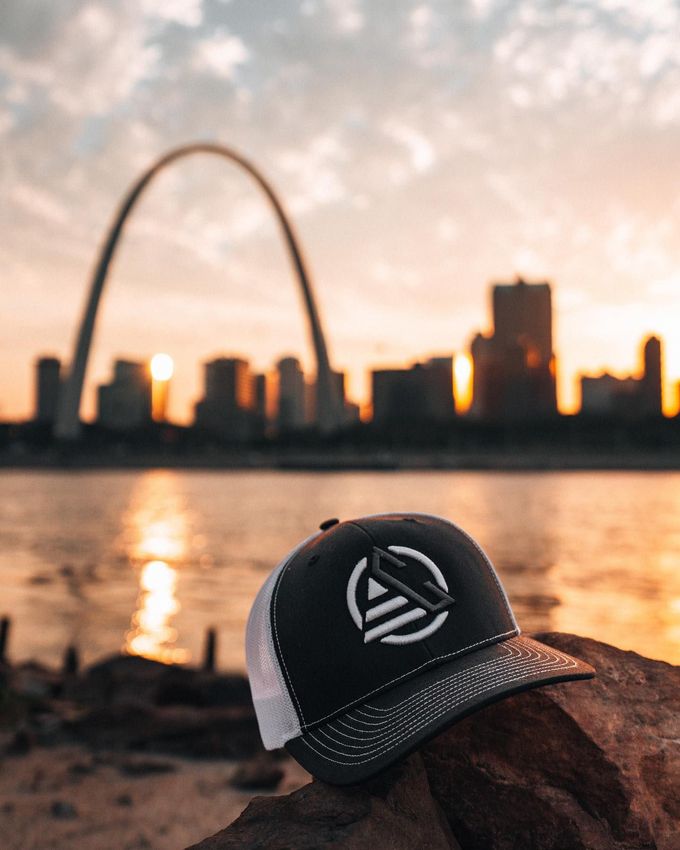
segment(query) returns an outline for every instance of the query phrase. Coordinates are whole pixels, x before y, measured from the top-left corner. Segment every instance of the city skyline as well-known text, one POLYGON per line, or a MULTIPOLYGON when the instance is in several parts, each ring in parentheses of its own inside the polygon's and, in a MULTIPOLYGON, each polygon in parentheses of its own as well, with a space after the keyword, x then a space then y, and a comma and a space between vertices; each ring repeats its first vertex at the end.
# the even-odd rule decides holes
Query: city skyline
MULTIPOLYGON (((0 50, 0 116, 6 185, 2 256, 5 282, 0 363, 0 416, 19 419, 30 414, 30 361, 37 347, 67 359, 97 246, 121 194, 138 173, 168 147, 200 137, 232 144, 262 165, 288 205, 306 248, 336 368, 348 369, 351 395, 367 396, 363 364, 389 365, 467 346, 468 328, 486 328, 485 282, 507 273, 557 281, 558 391, 563 411, 576 406, 575 376, 582 370, 635 371, 638 357, 629 341, 656 332, 665 339, 668 381, 680 378, 680 247, 675 226, 680 197, 673 175, 680 165, 680 102, 678 95, 680 9, 671 1, 644 8, 632 2, 554 3, 549 13, 537 1, 376 4, 353 0, 282 0, 273 16, 244 0, 119 5, 57 0, 39 18, 18 2, 4 8, 0 50)), ((170 413, 182 419, 199 383, 193 364, 205 353, 229 350, 247 352, 259 369, 280 351, 293 351, 310 367, 298 301, 267 209, 244 179, 220 163, 194 162, 162 177, 136 214, 115 267, 95 345, 84 410, 89 416, 113 355, 168 350, 179 364, 170 413)))
MULTIPOLYGON (((245 0, 126 4, 57 0, 39 17, 19 2, 5 5, 0 40, 0 123, 5 181, 2 258, 4 281, 0 370, 3 418, 27 416, 33 339, 63 359, 71 355, 74 316, 81 310, 96 248, 122 194, 138 173, 170 146, 200 138, 232 144, 262 165, 289 208, 306 249, 335 364, 349 371, 352 395, 367 394, 366 361, 387 365, 467 345, 467 328, 486 326, 485 281, 510 273, 558 281, 555 347, 561 360, 558 389, 562 410, 574 409, 574 376, 584 368, 629 372, 637 365, 628 340, 656 332, 665 338, 668 378, 680 378, 680 241, 676 229, 680 192, 670 176, 680 171, 680 101, 678 95, 680 7, 664 0, 650 8, 632 2, 537 3, 445 2, 366 3, 359 0, 281 0, 274 16, 245 0)), ((245 179, 219 162, 195 161, 162 176, 136 213, 115 266, 96 343, 84 412, 94 410, 95 391, 115 353, 171 350, 179 364, 191 364, 204 352, 246 351, 260 366, 288 349, 311 365, 298 301, 268 209, 245 179)), ((172 415, 186 410, 198 377, 189 365, 179 366, 172 415)))
MULTIPOLYGON (((553 288, 549 281, 529 282, 519 276, 512 283, 493 283, 489 288, 492 306, 491 332, 472 334, 468 352, 437 354, 386 369, 366 364, 371 384, 370 398, 360 407, 347 394, 346 374, 342 371, 332 373, 344 411, 339 428, 362 420, 379 425, 428 423, 445 426, 461 415, 482 421, 544 421, 558 413, 556 387, 558 360, 553 345, 553 288)), ((270 425, 283 434, 319 423, 324 403, 319 406, 316 376, 305 372, 297 356, 283 355, 261 372, 251 370, 250 360, 242 354, 221 355, 200 362, 204 372, 203 393, 191 403, 193 414, 186 423, 208 432, 244 441, 257 434, 264 435, 270 425)), ((93 421, 116 430, 133 429, 151 421, 173 421, 168 412, 169 384, 176 366, 168 353, 157 353, 140 361, 114 359, 111 382, 97 386, 97 414, 93 421)), ((641 367, 622 377, 592 370, 578 374, 581 389, 577 411, 590 416, 614 416, 628 420, 663 413, 664 341, 651 334, 639 343, 641 367)), ((67 368, 60 373, 60 360, 45 354, 35 359, 34 420, 39 423, 54 424, 67 368)), ((672 387, 680 402, 680 380, 672 387)))

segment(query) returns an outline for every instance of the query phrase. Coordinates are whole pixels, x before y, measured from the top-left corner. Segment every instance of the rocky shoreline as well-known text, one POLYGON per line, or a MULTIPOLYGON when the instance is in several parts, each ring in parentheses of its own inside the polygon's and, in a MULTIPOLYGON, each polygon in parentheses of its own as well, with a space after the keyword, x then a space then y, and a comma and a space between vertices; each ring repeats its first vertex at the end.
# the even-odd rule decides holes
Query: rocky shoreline
POLYGON ((559 684, 514 696, 474 714, 445 732, 408 760, 373 781, 349 788, 335 788, 316 781, 288 796, 253 800, 234 824, 191 850, 231 850, 238 848, 358 850, 430 848, 434 850, 679 850, 680 836, 680 668, 591 640, 558 633, 538 635, 542 641, 590 662, 599 672, 593 681, 559 684))
POLYGON ((81 672, 57 672, 35 664, 0 665, 0 846, 4 850, 145 850, 178 850, 235 819, 255 793, 289 792, 308 782, 311 777, 284 753, 266 754, 262 749, 245 676, 221 675, 208 671, 161 664, 138 657, 116 655, 81 672))
POLYGON ((371 782, 342 790, 313 781, 283 752, 266 753, 262 750, 245 677, 159 664, 136 657, 114 657, 81 672, 58 674, 34 664, 0 666, 0 830, 6 850, 57 848, 179 848, 190 844, 196 850, 267 847, 273 850, 317 848, 447 848, 469 850, 680 850, 680 668, 584 638, 554 633, 539 638, 596 666, 596 680, 551 686, 501 701, 457 724, 404 763, 371 782), (290 792, 253 799, 238 818, 253 793, 290 792), (226 829, 196 844, 204 836, 227 824, 226 829))

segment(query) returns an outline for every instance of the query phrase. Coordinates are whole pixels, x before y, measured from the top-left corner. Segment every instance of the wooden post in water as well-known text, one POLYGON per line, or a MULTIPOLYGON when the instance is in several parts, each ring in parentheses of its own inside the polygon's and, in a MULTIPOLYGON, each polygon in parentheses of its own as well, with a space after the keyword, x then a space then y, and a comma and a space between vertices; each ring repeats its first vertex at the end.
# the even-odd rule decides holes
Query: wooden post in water
POLYGON ((11 622, 9 616, 3 616, 0 620, 0 662, 5 662, 7 659, 7 649, 10 627, 11 622))
POLYGON ((214 672, 215 668, 215 662, 217 643, 217 635, 215 627, 209 627, 206 632, 206 635, 204 647, 203 668, 205 671, 214 672))

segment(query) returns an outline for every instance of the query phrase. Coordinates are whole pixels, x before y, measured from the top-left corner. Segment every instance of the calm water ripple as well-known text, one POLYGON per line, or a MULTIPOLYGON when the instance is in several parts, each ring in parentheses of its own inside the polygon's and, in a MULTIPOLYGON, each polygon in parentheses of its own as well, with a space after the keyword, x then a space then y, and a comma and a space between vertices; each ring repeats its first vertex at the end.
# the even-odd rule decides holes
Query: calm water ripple
POLYGON ((351 472, 343 473, 160 471, 108 472, 3 472, 0 481, 0 611, 13 617, 11 657, 57 663, 67 643, 77 644, 87 662, 118 649, 168 661, 197 660, 207 625, 219 628, 219 661, 223 668, 243 669, 243 631, 249 607, 263 579, 284 553, 331 515, 346 518, 383 511, 414 510, 440 514, 460 524, 482 544, 501 574, 521 627, 526 631, 553 629, 588 635, 653 657, 680 663, 680 473, 582 472, 518 473, 468 472, 351 472))

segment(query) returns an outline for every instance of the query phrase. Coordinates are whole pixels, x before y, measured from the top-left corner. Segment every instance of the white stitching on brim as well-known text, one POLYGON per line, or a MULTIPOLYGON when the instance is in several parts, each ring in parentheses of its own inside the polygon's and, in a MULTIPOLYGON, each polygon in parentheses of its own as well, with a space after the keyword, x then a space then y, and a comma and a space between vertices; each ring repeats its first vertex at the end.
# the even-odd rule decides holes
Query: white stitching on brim
MULTIPOLYGON (((319 739, 315 732, 321 732, 334 743, 354 749, 367 749, 360 744, 350 745, 336 740, 325 731, 321 729, 306 733, 300 739, 310 749, 327 761, 345 765, 358 765, 375 760, 411 736, 413 730, 421 729, 458 706, 480 695, 491 691, 505 684, 519 682, 547 671, 574 669, 578 662, 569 656, 550 650, 550 655, 543 649, 543 645, 521 638, 514 642, 540 657, 537 646, 541 647, 541 652, 548 661, 536 663, 534 657, 529 664, 522 654, 514 656, 515 661, 505 662, 496 661, 496 667, 503 665, 502 675, 498 676, 498 668, 490 674, 483 674, 470 683, 470 687, 461 692, 457 681, 449 685, 442 693, 438 694, 434 712, 427 715, 421 715, 410 722, 402 722, 395 727, 391 722, 387 737, 381 733, 377 738, 384 738, 379 747, 373 747, 360 755, 369 755, 361 759, 351 757, 351 753, 335 749, 319 739), (329 751, 345 757, 344 761, 329 756, 329 751), (440 698, 454 696, 453 701, 442 703, 440 698), (530 666, 530 672, 517 676, 518 672, 530 666), (311 744, 310 738, 327 752, 321 751, 311 744)), ((479 667, 486 666, 488 662, 481 662, 479 667)), ((355 735, 353 739, 357 740, 359 736, 355 735)), ((340 731, 333 728, 334 733, 340 731)))
MULTIPOLYGON (((479 685, 493 680, 500 671, 506 676, 511 669, 513 677, 527 669, 532 673, 536 671, 538 660, 542 671, 549 669, 565 669, 576 666, 571 660, 560 655, 540 654, 533 649, 516 647, 512 661, 502 661, 503 671, 498 669, 498 662, 493 670, 482 669, 473 677, 468 677, 468 682, 443 680, 439 689, 433 689, 401 711, 396 719, 383 720, 380 724, 373 724, 352 718, 356 722, 379 728, 363 729, 353 726, 341 720, 337 720, 325 727, 317 730, 336 743, 344 745, 343 741, 338 741, 330 732, 341 735, 354 741, 361 739, 369 744, 347 745, 356 748, 366 748, 372 742, 378 740, 395 731, 413 718, 415 713, 423 704, 441 700, 455 692, 457 696, 466 697, 470 694, 474 695, 479 685), (333 724, 340 723, 358 734, 348 735, 333 724)), ((490 662, 486 662, 479 667, 487 668, 490 662)))
POLYGON ((490 645, 501 642, 501 638, 506 638, 511 635, 517 636, 519 631, 514 629, 503 633, 489 637, 465 647, 447 654, 438 656, 427 661, 415 668, 407 672, 355 699, 314 721, 310 721, 306 724, 302 724, 306 730, 313 723, 318 723, 358 702, 379 692, 384 690, 389 686, 407 677, 411 676, 419 670, 427 666, 435 666, 435 662, 454 657, 475 648, 485 645, 490 645))
MULTIPOLYGON (((414 722, 404 725, 397 735, 388 736, 383 742, 384 746, 374 747, 359 755, 371 754, 365 759, 350 758, 351 754, 344 750, 338 750, 321 740, 313 733, 307 733, 318 744, 325 749, 325 753, 317 749, 306 739, 302 738, 306 745, 327 761, 335 762, 340 764, 355 765, 372 761, 393 749, 400 743, 411 737, 413 730, 417 731, 458 706, 483 693, 492 691, 497 687, 507 683, 515 683, 547 670, 566 669, 573 665, 566 664, 559 668, 555 667, 554 662, 537 667, 531 672, 518 677, 514 672, 504 677, 485 680, 484 684, 488 683, 488 687, 483 687, 476 691, 471 689, 464 695, 447 704, 438 704, 438 711, 426 718, 420 717, 414 722), (345 757, 345 760, 338 760, 327 754, 329 751, 345 757)), ((358 745, 346 745, 343 741, 342 746, 352 746, 352 749, 367 749, 358 745)), ((340 743, 326 735, 336 743, 340 743)))
POLYGON ((367 730, 355 729, 360 735, 351 736, 352 741, 361 740, 367 742, 359 744, 348 744, 333 737, 332 732, 350 737, 330 724, 325 728, 316 730, 335 743, 355 749, 368 749, 377 740, 398 737, 397 733, 404 727, 409 727, 421 707, 427 708, 427 704, 438 703, 452 694, 462 698, 475 695, 481 685, 496 681, 500 672, 505 677, 512 674, 513 680, 518 674, 530 667, 530 675, 536 670, 538 660, 542 670, 558 667, 561 669, 569 666, 562 657, 538 653, 534 649, 526 647, 515 647, 511 657, 499 663, 504 667, 500 671, 498 663, 493 670, 481 670, 478 675, 468 682, 466 687, 461 687, 458 681, 448 682, 438 691, 428 694, 401 712, 399 718, 382 724, 382 728, 378 730, 367 730))

